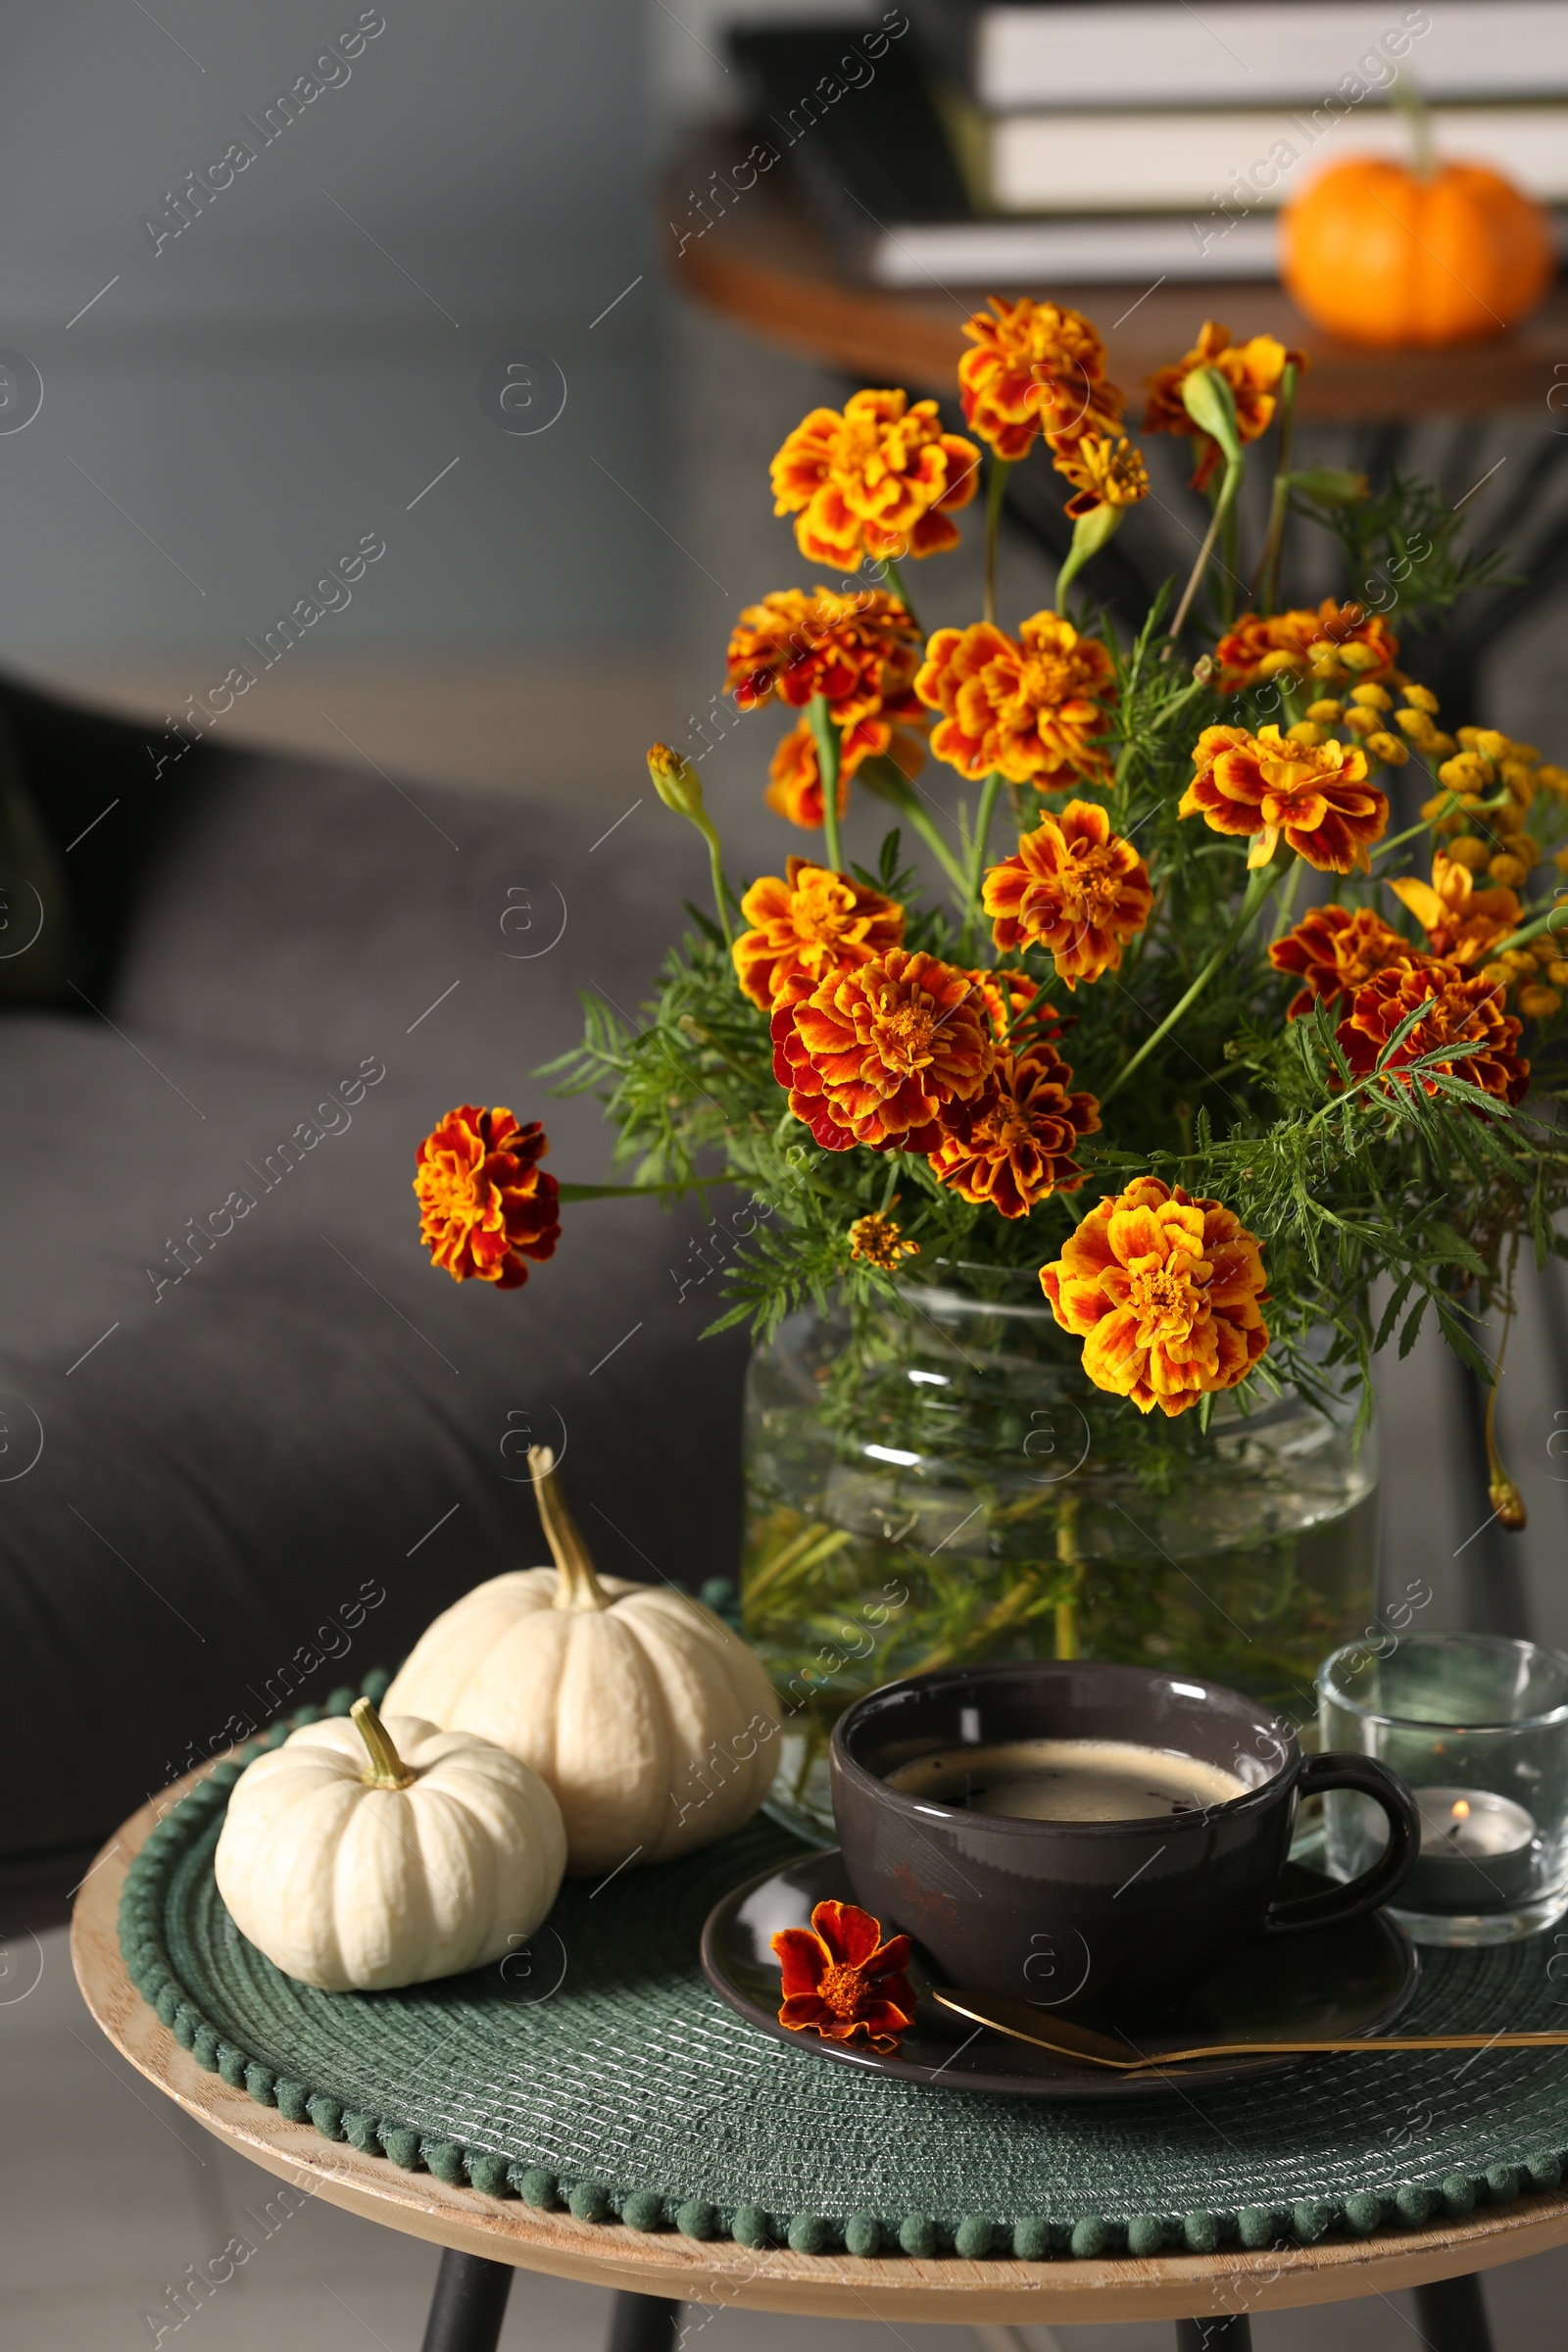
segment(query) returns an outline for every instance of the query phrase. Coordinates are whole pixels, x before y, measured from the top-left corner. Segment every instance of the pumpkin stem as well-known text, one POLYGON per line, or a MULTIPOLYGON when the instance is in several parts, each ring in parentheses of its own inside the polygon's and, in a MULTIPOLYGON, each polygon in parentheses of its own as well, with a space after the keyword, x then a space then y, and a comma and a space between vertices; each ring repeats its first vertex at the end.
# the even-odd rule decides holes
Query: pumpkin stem
POLYGON ((612 1605, 612 1599, 600 1586, 586 1543, 571 1515, 559 1481, 552 1449, 545 1446, 530 1447, 527 1457, 541 1520, 557 1567, 558 1585, 554 1607, 578 1611, 604 1610, 612 1605))
POLYGON ((371 1701, 363 1695, 353 1703, 350 1713, 368 1751, 370 1765, 360 1777, 369 1787, 401 1791, 415 1785, 419 1775, 406 1767, 371 1701))
POLYGON ((1394 102, 1405 115, 1412 141, 1412 172, 1417 180, 1430 180, 1436 172, 1438 161, 1435 149, 1430 111, 1416 84, 1401 74, 1394 83, 1391 93, 1394 102))

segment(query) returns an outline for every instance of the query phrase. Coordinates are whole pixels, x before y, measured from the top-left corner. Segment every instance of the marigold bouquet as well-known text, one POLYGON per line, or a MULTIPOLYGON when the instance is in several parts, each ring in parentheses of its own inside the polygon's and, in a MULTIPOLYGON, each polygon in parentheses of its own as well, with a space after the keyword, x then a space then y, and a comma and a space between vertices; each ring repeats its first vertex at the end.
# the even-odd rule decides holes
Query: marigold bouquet
MULTIPOLYGON (((1492 728, 1444 729, 1438 694, 1406 673, 1389 618, 1350 601, 1278 610, 1281 544, 1292 516, 1337 533, 1358 576, 1384 580, 1407 629, 1497 571, 1458 549, 1456 520, 1431 487, 1292 466, 1293 411, 1303 356, 1206 322, 1195 348, 1152 379, 1143 432, 1186 435, 1212 520, 1184 590, 1163 589, 1130 640, 1072 597, 1078 574, 1150 488, 1095 327, 1071 309, 1019 299, 973 318, 957 376, 968 436, 945 430, 936 402, 874 389, 808 416, 773 459, 773 492, 807 561, 840 570, 838 584, 775 590, 740 614, 727 650, 727 688, 742 712, 777 709, 791 722, 771 755, 768 801, 816 843, 737 892, 690 760, 655 746, 649 767, 663 801, 702 828, 712 856, 713 915, 697 912, 640 1030, 596 1002, 565 1083, 602 1091, 639 1186, 684 1191, 721 1174, 750 1186, 760 1215, 731 1270, 729 1312, 766 1334, 805 1300, 895 1301, 951 1268, 1032 1269, 1091 1381, 1145 1415, 1207 1414, 1221 1392, 1366 1386, 1372 1352, 1396 1334, 1406 1350, 1429 1310, 1457 1353, 1491 1380, 1478 1319, 1508 1299, 1521 1240, 1544 1261, 1568 1183, 1558 1120, 1568 968, 1555 935, 1559 868, 1568 867, 1568 773, 1492 728), (994 613, 995 542, 1009 469, 1044 459, 1065 478, 1074 537, 1050 609, 1004 628, 994 613), (970 626, 922 632, 905 566, 952 548, 985 470, 986 612, 970 626), (1275 434, 1268 534, 1249 565, 1236 521, 1248 449, 1275 434), (844 863, 839 831, 852 789, 876 796, 894 818, 874 870, 844 863), (904 861, 912 834, 948 887, 943 904, 904 861), (1420 777, 1416 820, 1391 832, 1391 790, 1420 777), (1375 1325, 1368 1298, 1381 1274, 1388 1300, 1375 1325)), ((1504 1517, 1520 1508, 1494 1459, 1504 1517)))

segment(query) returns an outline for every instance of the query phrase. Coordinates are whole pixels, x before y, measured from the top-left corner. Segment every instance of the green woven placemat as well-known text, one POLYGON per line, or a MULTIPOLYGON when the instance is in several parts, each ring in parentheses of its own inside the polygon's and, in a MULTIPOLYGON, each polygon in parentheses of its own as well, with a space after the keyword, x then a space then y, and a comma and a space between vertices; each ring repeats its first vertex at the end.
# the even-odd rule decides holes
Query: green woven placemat
MULTIPOLYGON (((1568 2144, 1568 2051, 1411 2054, 1324 2060, 1295 2076, 1127 2109, 1071 2108, 870 2078, 781 2045, 735 2017, 709 1990, 696 1960, 703 1919, 725 1890, 802 1849, 765 1821, 678 1863, 624 1871, 597 1888, 569 1881, 512 1987, 493 1969, 394 1993, 327 1994, 286 1978, 239 1934, 217 1892, 211 1862, 237 1764, 224 1764, 163 1820, 128 1872, 122 1907, 121 1943, 133 1982, 198 2061, 257 2099, 389 2162, 591 2219, 819 2251, 1047 2255, 1266 2244, 1442 2219, 1558 2184, 1568 2144)), ((1568 2007, 1546 1970, 1556 1948, 1549 1936, 1485 1952, 1429 1952, 1407 2032, 1560 2027, 1568 2007)))

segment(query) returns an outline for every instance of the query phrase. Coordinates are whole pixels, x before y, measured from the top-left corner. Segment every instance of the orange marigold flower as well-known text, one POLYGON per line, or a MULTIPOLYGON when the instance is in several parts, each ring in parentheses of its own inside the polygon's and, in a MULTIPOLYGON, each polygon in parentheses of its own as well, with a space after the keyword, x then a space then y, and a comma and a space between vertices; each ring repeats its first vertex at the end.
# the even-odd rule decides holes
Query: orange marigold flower
POLYGON ((1287 1008, 1287 1017, 1294 1020, 1306 1012, 1317 998, 1331 1004, 1355 992, 1372 973, 1408 954, 1408 943, 1373 910, 1333 905, 1312 908, 1284 938, 1271 945, 1268 957, 1276 969, 1301 977, 1303 985, 1287 1008))
POLYGON ((775 1077, 789 1092, 790 1107, 824 1149, 847 1150, 856 1145, 929 1153, 940 1143, 939 1117, 949 1103, 973 1100, 989 1081, 996 1056, 979 991, 968 973, 926 954, 896 949, 863 964, 832 972, 808 996, 776 1005, 771 1023, 775 1077))
POLYGON ((793 982, 804 977, 813 989, 830 970, 866 961, 903 944, 906 914, 903 906, 847 876, 791 855, 784 879, 772 876, 757 879, 742 899, 741 910, 751 928, 733 942, 732 955, 743 994, 765 1012, 793 982))
POLYGON ((1149 496, 1151 483, 1143 455, 1133 449, 1127 438, 1090 432, 1054 458, 1054 468, 1075 486, 1075 495, 1065 504, 1065 514, 1075 520, 1102 506, 1122 510, 1149 496))
POLYGON ((544 1128, 536 1121, 520 1126, 509 1108, 462 1104, 451 1110, 417 1149, 414 1187, 420 1205, 420 1238, 434 1261, 458 1280, 480 1279, 508 1291, 527 1281, 526 1257, 542 1262, 553 1256, 560 1237, 558 1182, 535 1164, 550 1149, 544 1128))
POLYGON ((1037 1001, 1040 986, 1025 970, 1002 967, 995 970, 977 969, 970 974, 980 993, 999 1048, 1008 1044, 1011 1031, 1028 1014, 1027 1031, 1012 1042, 1018 1051, 1027 1051, 1042 1038, 1054 1040, 1060 1035, 1061 1016, 1048 1000, 1037 1001))
POLYGON ((994 940, 999 948, 1039 945, 1052 950, 1056 974, 1071 991, 1080 979, 1093 980, 1120 966, 1123 945, 1145 928, 1153 903, 1147 866, 1130 842, 1113 833, 1104 808, 1075 798, 1057 814, 1048 812, 1035 830, 1020 837, 1018 852, 988 870, 983 885, 983 909, 994 917, 994 940))
POLYGON ((959 534, 951 514, 973 499, 981 454, 971 441, 943 431, 935 399, 909 404, 904 390, 866 390, 855 392, 842 413, 818 407, 791 433, 771 463, 776 514, 797 514, 796 541, 807 560, 853 568, 863 557, 901 559, 906 554, 920 559, 956 545, 959 534))
POLYGON ((1318 869, 1343 873, 1370 864, 1368 853, 1386 829, 1390 809, 1386 795, 1367 784, 1367 758, 1361 747, 1331 740, 1308 746, 1282 737, 1278 726, 1270 723, 1255 735, 1232 726, 1204 728, 1192 755, 1198 772, 1179 806, 1180 816, 1201 813, 1210 828, 1223 834, 1254 837, 1249 864, 1261 867, 1273 857, 1281 832, 1290 848, 1318 869))
POLYGON ((847 2042, 864 2038, 877 2050, 894 2051, 903 2033, 915 2021, 916 1999, 906 1975, 911 1939, 902 1933, 883 1944, 879 1921, 855 1905, 826 1899, 813 1908, 810 1929, 785 1929, 772 1936, 771 1947, 781 1963, 783 2002, 778 2012, 779 2023, 794 2031, 814 2029, 824 2039, 847 2042))
POLYGON ((1146 1415, 1156 1405, 1172 1418, 1210 1393, 1234 1388, 1253 1368, 1269 1343, 1260 1308, 1267 1303, 1266 1277, 1256 1240, 1218 1200, 1192 1198, 1152 1176, 1137 1179, 1119 1195, 1103 1198, 1065 1243, 1061 1257, 1041 1270, 1041 1281, 1059 1326, 1084 1339, 1083 1369, 1099 1388, 1130 1398, 1146 1415))
POLYGON ((1411 1013, 1424 1004, 1431 1006, 1393 1053, 1380 1082, 1385 1090, 1412 1084, 1408 1065, 1435 1053, 1443 1056, 1416 1080, 1428 1096, 1437 1094, 1436 1072, 1450 1073, 1512 1106, 1528 1092, 1530 1063, 1515 1052, 1522 1022, 1502 1010, 1502 986, 1450 960, 1408 956, 1370 976, 1353 997, 1351 1010, 1339 1024, 1336 1037, 1357 1078, 1373 1072, 1388 1042, 1411 1013))
POLYGON ((1104 646, 1046 610, 1023 621, 1016 640, 990 622, 936 631, 914 684, 921 702, 943 713, 930 739, 933 752, 972 781, 995 772, 1042 791, 1062 788, 1079 779, 1110 781, 1110 761, 1100 740, 1115 692, 1113 663, 1104 646))
POLYGON ((1513 888, 1477 889, 1473 872, 1466 861, 1448 858, 1441 849, 1434 854, 1430 886, 1414 877, 1392 878, 1389 886, 1423 925, 1430 955, 1466 965, 1482 961, 1495 943, 1516 931, 1524 920, 1521 902, 1513 888))
POLYGON ((1071 1155, 1080 1137, 1101 1129, 1099 1102, 1091 1093, 1070 1093, 1072 1070, 1051 1042, 1042 1040, 1021 1054, 998 1053, 993 1085, 972 1103, 956 1105, 943 1115, 943 1143, 928 1158, 933 1172, 943 1184, 973 1203, 990 1205, 1009 1220, 1027 1216, 1035 1204, 1056 1192, 1077 1191, 1085 1175, 1071 1155))
POLYGON ((1270 335, 1256 335, 1244 345, 1234 345, 1228 327, 1205 320, 1197 345, 1180 362, 1160 369, 1148 380, 1149 401, 1142 430, 1184 435, 1200 445, 1192 486, 1204 489, 1223 462, 1223 453, 1211 437, 1201 432, 1184 405, 1183 388, 1189 375, 1200 368, 1210 368, 1223 376, 1234 398, 1240 439, 1246 444, 1263 435, 1272 420, 1285 367, 1292 362, 1301 370, 1308 365, 1305 353, 1288 349, 1270 335))
MULTIPOLYGON (((904 1257, 919 1253, 919 1245, 904 1237, 900 1224, 889 1215, 881 1212, 870 1212, 854 1221, 849 1230, 850 1252, 852 1259, 861 1260, 884 1272, 895 1273, 904 1257)), ((894 1195, 895 1204, 900 1196, 894 1195)))
POLYGON ((1298 610, 1266 616, 1253 613, 1244 614, 1216 647, 1216 685, 1221 692, 1236 693, 1282 671, 1312 680, 1324 687, 1341 685, 1351 675, 1361 685, 1397 681, 1398 641, 1382 614, 1367 614, 1358 603, 1339 604, 1333 597, 1324 599, 1317 611, 1298 610))
POLYGON ((1120 421, 1125 397, 1105 379, 1105 355, 1101 337, 1090 321, 1075 310, 1023 297, 1014 302, 993 296, 991 317, 982 312, 968 318, 963 330, 976 346, 962 355, 957 371, 965 420, 1000 458, 1013 463, 1025 456, 1037 435, 1070 441, 1086 431, 1114 429, 1120 421))
MULTIPOLYGON (((808 719, 804 719, 779 741, 771 759, 765 800, 777 813, 805 829, 822 826, 823 804, 817 745, 808 719)), ((848 808, 851 780, 867 758, 886 753, 907 778, 917 774, 925 760, 925 733, 895 725, 881 716, 858 720, 841 735, 838 813, 842 817, 848 808)))
POLYGON ((820 586, 810 595, 795 590, 775 592, 743 611, 726 650, 726 686, 741 710, 757 710, 774 696, 799 710, 818 695, 825 696, 833 721, 842 727, 873 714, 923 716, 911 684, 922 658, 922 637, 901 600, 876 590, 842 596, 820 586))

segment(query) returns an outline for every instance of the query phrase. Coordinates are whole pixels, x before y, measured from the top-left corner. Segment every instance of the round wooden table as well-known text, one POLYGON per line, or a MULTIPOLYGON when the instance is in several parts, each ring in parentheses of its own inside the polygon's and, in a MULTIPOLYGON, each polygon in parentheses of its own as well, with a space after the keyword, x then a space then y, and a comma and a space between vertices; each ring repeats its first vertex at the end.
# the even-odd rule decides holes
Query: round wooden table
MULTIPOLYGON (((953 396, 965 318, 984 308, 987 291, 1067 300, 1094 319, 1106 341, 1110 376, 1134 397, 1153 370, 1190 349, 1202 318, 1217 316, 1242 335, 1267 331, 1310 356, 1297 410, 1304 422, 1404 422, 1416 417, 1535 414, 1544 428, 1568 428, 1568 282, 1558 281, 1535 315, 1514 331, 1488 342, 1438 352, 1373 352, 1341 343, 1311 324, 1276 281, 1156 282, 1151 290, 1138 285, 931 286, 922 292, 884 291, 846 278, 825 236, 799 205, 782 171, 760 181, 676 254, 665 230, 670 280, 749 332, 865 381, 953 396)), ((671 176, 666 187, 668 217, 691 224, 684 189, 699 172, 694 168, 671 176)))
POLYGON ((539 2270, 620 2291, 611 2352, 666 2352, 680 2302, 780 2310, 802 2315, 957 2325, 1178 2320, 1178 2344, 1238 2352, 1249 2343, 1249 2314, 1415 2287, 1420 2292, 1424 2333, 1437 2352, 1486 2352, 1479 2298, 1468 2275, 1568 2242, 1568 2190, 1537 2195, 1441 2227, 1281 2250, 1042 2262, 799 2254, 786 2247, 754 2252, 728 2239, 700 2243, 670 2232, 639 2233, 617 2223, 588 2224, 405 2171, 287 2120, 200 2067, 141 1998, 122 1963, 117 1921, 123 1876, 157 1820, 199 1772, 130 1817, 94 1862, 74 1905, 71 1944, 75 1975, 91 2014, 121 2054, 209 2132, 296 2189, 446 2249, 424 2352, 494 2352, 513 2269, 539 2270))

